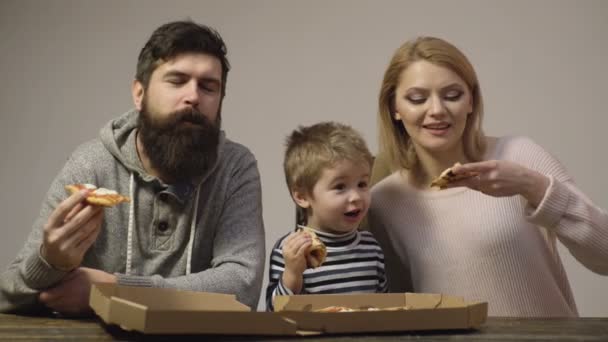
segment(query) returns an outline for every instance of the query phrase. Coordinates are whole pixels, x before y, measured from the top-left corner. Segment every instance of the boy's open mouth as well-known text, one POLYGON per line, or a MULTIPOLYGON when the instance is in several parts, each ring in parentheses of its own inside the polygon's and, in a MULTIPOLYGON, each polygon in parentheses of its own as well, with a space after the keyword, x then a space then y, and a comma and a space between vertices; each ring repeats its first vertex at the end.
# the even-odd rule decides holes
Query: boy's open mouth
POLYGON ((361 211, 361 209, 356 209, 345 213, 344 215, 350 217, 357 217, 361 211))

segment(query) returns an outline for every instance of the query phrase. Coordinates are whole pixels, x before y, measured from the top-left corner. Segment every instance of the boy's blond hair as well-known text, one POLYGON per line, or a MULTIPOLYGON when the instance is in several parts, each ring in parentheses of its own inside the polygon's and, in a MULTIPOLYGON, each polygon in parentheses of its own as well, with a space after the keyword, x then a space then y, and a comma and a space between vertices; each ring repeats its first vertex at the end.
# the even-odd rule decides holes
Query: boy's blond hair
MULTIPOLYGON (((371 168, 373 161, 373 157, 360 133, 355 130, 350 126, 334 122, 322 122, 309 126, 300 126, 289 135, 286 140, 286 149, 284 161, 284 170, 288 189, 291 196, 295 190, 312 196, 313 189, 324 169, 332 167, 338 162, 348 160, 354 163, 366 163, 371 168)), ((306 224, 306 213, 304 209, 298 206, 297 215, 297 224, 306 224)))

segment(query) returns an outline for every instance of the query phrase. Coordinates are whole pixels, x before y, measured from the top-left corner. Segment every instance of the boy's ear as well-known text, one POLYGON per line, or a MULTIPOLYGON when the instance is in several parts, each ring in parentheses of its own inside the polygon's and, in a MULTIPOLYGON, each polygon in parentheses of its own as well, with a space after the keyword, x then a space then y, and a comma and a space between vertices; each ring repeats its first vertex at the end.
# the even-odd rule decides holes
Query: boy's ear
POLYGON ((309 208, 310 206, 309 196, 304 191, 298 190, 293 190, 292 193, 292 197, 295 203, 299 206, 305 209, 309 208))

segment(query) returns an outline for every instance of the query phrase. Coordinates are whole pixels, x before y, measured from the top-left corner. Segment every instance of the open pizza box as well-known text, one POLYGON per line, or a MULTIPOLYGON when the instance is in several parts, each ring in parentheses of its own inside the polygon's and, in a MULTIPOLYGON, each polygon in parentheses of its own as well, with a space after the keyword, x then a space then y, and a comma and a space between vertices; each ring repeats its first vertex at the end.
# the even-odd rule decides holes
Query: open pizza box
POLYGON ((251 312, 249 307, 237 301, 235 295, 199 292, 183 291, 172 289, 133 287, 102 283, 94 283, 91 288, 90 305, 98 316, 107 324, 115 324, 126 330, 132 330, 148 334, 223 334, 246 335, 296 335, 296 324, 288 319, 271 312, 251 312))
POLYGON ((237 335, 297 335, 428 330, 461 329, 478 328, 487 318, 487 303, 466 303, 461 298, 443 295, 415 294, 315 295, 277 296, 274 303, 276 312, 252 312, 249 307, 237 301, 235 295, 184 291, 171 289, 133 287, 100 283, 91 286, 90 305, 99 317, 107 324, 115 324, 126 330, 132 330, 148 334, 214 334, 237 335), (355 309, 379 308, 379 311, 362 311, 329 313, 313 311, 329 306, 343 306, 355 309), (388 311, 380 309, 407 306, 408 310, 388 311))
POLYGON ((399 293, 390 294, 357 294, 335 295, 309 295, 277 296, 274 302, 275 310, 283 316, 291 319, 296 322, 300 331, 315 331, 323 333, 350 333, 431 330, 474 329, 479 328, 486 320, 488 307, 487 303, 468 303, 459 297, 437 294, 399 293), (314 312, 331 306, 344 307, 357 310, 352 312, 314 312))

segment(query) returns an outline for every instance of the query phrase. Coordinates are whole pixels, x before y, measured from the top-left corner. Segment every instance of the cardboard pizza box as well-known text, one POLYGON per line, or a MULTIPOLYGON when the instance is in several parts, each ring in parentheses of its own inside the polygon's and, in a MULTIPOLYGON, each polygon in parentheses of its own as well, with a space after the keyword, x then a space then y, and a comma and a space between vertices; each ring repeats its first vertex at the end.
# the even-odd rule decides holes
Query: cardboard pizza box
POLYGON ((126 330, 133 330, 148 334, 222 334, 245 335, 296 335, 296 325, 288 319, 270 312, 251 312, 249 307, 237 301, 235 295, 199 292, 183 291, 172 289, 121 286, 115 284, 96 283, 91 286, 90 305, 98 316, 107 324, 115 324, 126 330))
POLYGON ((282 335, 286 336, 343 333, 400 332, 404 331, 470 329, 478 328, 487 319, 487 303, 468 303, 458 297, 436 294, 395 293, 391 294, 309 295, 279 296, 275 298, 275 312, 252 312, 249 307, 237 301, 235 295, 185 291, 171 289, 132 287, 113 284, 95 283, 91 288, 90 305, 99 317, 107 324, 115 324, 126 330, 132 330, 148 334, 213 334, 236 335, 282 335), (343 306, 355 309, 378 308, 380 311, 366 311, 327 313, 313 311, 329 306, 343 306), (380 309, 407 306, 408 310, 384 311, 380 309))
POLYGON ((390 294, 357 294, 335 295, 306 295, 280 296, 276 297, 274 302, 275 310, 283 316, 291 319, 297 323, 299 330, 317 331, 323 333, 392 332, 403 331, 475 329, 480 327, 486 320, 488 307, 487 303, 467 303, 460 297, 438 294, 398 293, 390 294), (329 306, 341 306, 363 311, 327 313, 314 312, 329 306), (404 310, 383 311, 382 308, 408 307, 404 310), (369 307, 380 310, 374 311, 367 311, 369 307))

